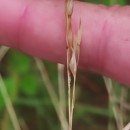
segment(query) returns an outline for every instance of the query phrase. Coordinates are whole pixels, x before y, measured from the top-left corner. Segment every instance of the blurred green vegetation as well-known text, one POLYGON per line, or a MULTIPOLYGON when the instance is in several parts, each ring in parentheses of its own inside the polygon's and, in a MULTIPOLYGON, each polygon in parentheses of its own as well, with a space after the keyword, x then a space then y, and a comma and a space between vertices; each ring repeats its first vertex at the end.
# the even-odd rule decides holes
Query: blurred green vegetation
MULTIPOLYGON (((47 91, 45 85, 42 81, 40 74, 37 68, 33 58, 17 51, 13 49, 10 49, 5 57, 0 64, 0 71, 2 75, 5 84, 19 120, 25 123, 21 123, 22 130, 60 130, 60 124, 57 116, 47 91)), ((99 75, 81 70, 79 70, 78 73, 77 82, 76 105, 74 113, 74 130, 107 130, 110 123, 111 127, 111 130, 116 130, 115 120, 112 111, 110 111, 109 107, 108 94, 102 77, 99 75)), ((6 109, 5 108, 5 104, 2 96, 0 93, 0 130, 13 130, 13 128, 6 109)), ((57 91, 58 80, 57 67, 56 63, 52 63, 47 61, 43 61, 47 69, 48 73, 56 91, 57 91)), ((83 1, 109 5, 114 4, 121 4, 123 5, 128 4, 129 1, 123 0, 85 0, 83 1)), ((127 93, 125 98, 128 98, 129 88, 124 88, 120 85, 113 81, 113 92, 116 98, 120 99, 122 90, 127 93)), ((130 121, 129 117, 125 116, 125 123, 130 121)), ((128 109, 126 112, 128 113, 128 109)))

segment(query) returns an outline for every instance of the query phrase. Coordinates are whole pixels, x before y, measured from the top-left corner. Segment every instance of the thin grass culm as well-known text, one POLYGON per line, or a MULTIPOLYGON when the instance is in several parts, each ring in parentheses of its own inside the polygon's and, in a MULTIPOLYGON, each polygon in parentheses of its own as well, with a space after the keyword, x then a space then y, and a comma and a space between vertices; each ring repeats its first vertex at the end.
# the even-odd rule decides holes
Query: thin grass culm
POLYGON ((60 64, 56 65, 58 66, 58 83, 59 97, 59 107, 62 107, 59 109, 63 111, 60 111, 64 113, 65 116, 66 114, 66 97, 65 93, 66 95, 65 90, 65 86, 64 73, 64 65, 60 64))
MULTIPOLYGON (((109 98, 109 104, 110 108, 112 111, 113 112, 117 127, 118 130, 122 130, 124 126, 124 121, 123 116, 124 118, 123 114, 124 116, 124 111, 125 111, 123 106, 125 102, 124 97, 125 99, 124 95, 125 89, 123 91, 123 87, 122 89, 120 97, 121 99, 119 101, 120 108, 117 104, 117 100, 118 98, 115 92, 113 83, 111 79, 104 76, 104 78, 103 76, 105 82, 109 98)), ((109 129, 111 130, 111 126, 109 129)))
POLYGON ((72 25, 71 19, 73 11, 73 0, 65 0, 65 11, 66 27, 66 41, 67 45, 66 45, 67 50, 66 54, 67 52, 67 71, 68 87, 68 114, 69 126, 68 130, 72 130, 72 124, 73 114, 75 99, 75 87, 76 77, 77 69, 79 58, 80 51, 81 35, 81 20, 80 20, 79 26, 76 33, 75 33, 73 37, 72 30, 71 23, 72 25))
MULTIPOLYGON (((5 85, 2 77, 0 73, 0 92, 2 96, 5 103, 6 108, 8 112, 14 128, 16 130, 21 130, 19 122, 14 109, 11 101, 7 91, 6 88, 6 86, 5 85)), ((8 51, 9 49, 9 47, 1 46, 0 49, 0 63, 8 51)))
POLYGON ((1 46, 0 49, 0 61, 1 61, 8 51, 9 49, 9 47, 1 46))
MULTIPOLYGON (((63 101, 65 97, 62 97, 62 100, 60 97, 62 96, 60 95, 64 93, 63 90, 60 89, 59 92, 60 90, 59 94, 60 92, 59 96, 55 94, 57 93, 55 91, 53 85, 50 80, 49 77, 48 73, 44 64, 45 63, 41 62, 43 61, 37 58, 34 58, 39 71, 41 75, 43 81, 48 92, 53 104, 55 110, 60 121, 61 125, 61 130, 68 130, 68 124, 65 113, 64 112, 64 108, 65 110, 63 103, 65 102, 63 101)), ((61 84, 63 83, 58 83, 61 84)), ((62 87, 61 85, 60 87, 62 87)))
POLYGON ((17 118, 15 111, 12 104, 9 96, 7 92, 6 87, 3 80, 1 74, 0 77, 0 91, 5 103, 6 108, 8 112, 14 128, 14 130, 21 130, 18 119, 17 118))

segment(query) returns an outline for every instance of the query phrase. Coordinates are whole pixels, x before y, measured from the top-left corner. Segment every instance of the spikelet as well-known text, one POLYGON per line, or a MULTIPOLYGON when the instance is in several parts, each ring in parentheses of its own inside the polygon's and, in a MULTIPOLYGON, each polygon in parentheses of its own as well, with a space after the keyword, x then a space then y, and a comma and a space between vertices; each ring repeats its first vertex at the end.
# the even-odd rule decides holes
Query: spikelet
POLYGON ((72 124, 73 112, 75 100, 75 89, 76 75, 79 58, 80 52, 81 35, 81 19, 79 25, 79 26, 76 33, 75 32, 74 37, 72 33, 71 23, 71 19, 73 11, 73 0, 65 0, 65 10, 66 26, 66 40, 67 46, 66 44, 67 48, 66 46, 67 52, 66 51, 67 55, 67 70, 68 86, 68 114, 69 122, 69 126, 68 130, 72 130, 72 124), (73 78, 73 82, 72 80, 73 78))

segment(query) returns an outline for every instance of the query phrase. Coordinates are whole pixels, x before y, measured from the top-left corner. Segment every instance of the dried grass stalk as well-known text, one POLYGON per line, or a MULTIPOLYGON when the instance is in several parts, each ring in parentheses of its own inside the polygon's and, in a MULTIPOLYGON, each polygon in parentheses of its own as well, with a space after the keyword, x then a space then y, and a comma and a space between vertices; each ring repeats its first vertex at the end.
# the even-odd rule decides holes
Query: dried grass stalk
POLYGON ((0 49, 0 61, 1 61, 8 51, 9 49, 9 47, 1 46, 0 49))
POLYGON ((66 0, 65 3, 65 10, 66 26, 66 35, 67 51, 67 69, 68 85, 68 108, 69 124, 69 128, 67 129, 72 130, 72 123, 73 113, 75 98, 75 87, 76 77, 77 67, 79 59, 80 50, 81 34, 81 19, 80 21, 78 29, 75 35, 73 36, 72 32, 71 23, 71 18, 73 11, 73 0, 66 0))
MULTIPOLYGON (((2 96, 5 103, 6 108, 8 112, 13 125, 15 130, 21 130, 18 119, 17 117, 11 101, 7 91, 6 88, 6 87, 2 78, 1 73, 0 76, 0 91, 2 96)), ((8 51, 9 49, 9 47, 1 46, 0 49, 0 63, 8 51)))
MULTIPOLYGON (((115 119, 117 127, 118 130, 122 130, 123 128, 124 120, 123 119, 124 109, 119 107, 118 106, 116 103, 115 99, 117 99, 116 94, 113 87, 112 80, 111 79, 104 76, 104 78, 103 76, 106 85, 107 93, 108 91, 109 100, 110 108, 112 109, 115 119)), ((123 106, 122 102, 123 103, 121 100, 120 105, 122 108, 123 106)), ((121 97, 122 95, 124 99, 124 94, 123 96, 122 94, 121 97)), ((123 101, 125 100, 123 99, 123 101)))
POLYGON ((60 111, 61 109, 64 114, 66 117, 66 104, 65 99, 66 101, 65 91, 65 87, 64 74, 64 65, 60 64, 58 64, 58 83, 59 97, 59 107, 61 107, 60 111))
POLYGON ((0 91, 2 96, 5 103, 6 108, 8 112, 14 128, 14 130, 21 130, 19 122, 16 114, 13 106, 7 91, 6 88, 6 87, 2 78, 1 73, 0 76, 0 91))
MULTIPOLYGON (((64 107, 63 103, 61 103, 61 100, 63 101, 65 99, 61 99, 60 101, 59 100, 58 96, 57 96, 52 83, 50 80, 48 73, 44 64, 45 63, 41 62, 43 61, 37 58, 34 58, 37 66, 41 75, 43 81, 48 92, 51 99, 56 112, 61 124, 62 130, 67 130, 68 126, 68 124, 65 113, 64 114, 64 110, 63 106, 64 107)), ((61 91, 60 89, 60 93, 63 93, 62 89, 61 91)))

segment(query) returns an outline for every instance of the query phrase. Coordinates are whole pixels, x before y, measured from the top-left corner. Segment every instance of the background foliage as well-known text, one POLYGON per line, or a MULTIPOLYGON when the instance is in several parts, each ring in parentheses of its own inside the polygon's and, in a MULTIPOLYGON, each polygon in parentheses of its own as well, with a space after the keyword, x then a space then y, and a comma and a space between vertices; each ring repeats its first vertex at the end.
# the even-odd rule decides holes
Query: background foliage
MULTIPOLYGON (((59 120, 58 119, 47 91, 43 83, 40 75, 33 58, 26 55, 13 49, 10 49, 0 64, 0 72, 2 76, 7 89, 11 100, 13 104, 21 126, 23 130, 60 130, 59 120)), ((115 118, 113 113, 109 107, 113 107, 113 103, 109 103, 110 96, 116 98, 116 107, 120 107, 119 102, 122 97, 127 102, 129 101, 129 88, 123 87, 117 83, 113 81, 113 92, 114 96, 108 94, 103 78, 99 75, 81 70, 79 70, 77 76, 78 78, 76 98, 76 105, 74 115, 74 130, 106 130, 108 129, 113 130, 117 130, 115 118)), ((12 124, 9 117, 7 110, 5 108, 5 103, 1 94, 0 95, 0 130, 13 130, 12 124)), ((56 63, 52 63, 47 61, 43 61, 46 67, 50 78, 53 85, 56 91, 57 91, 58 80, 57 67, 56 63)), ((100 3, 108 5, 115 4, 120 4, 124 5, 129 3, 129 1, 123 0, 83 0, 87 2, 100 3)), ((122 117, 124 117, 124 124, 128 123, 130 120, 129 116, 127 116, 129 113, 129 104, 125 103, 126 108, 123 109, 124 113, 123 113, 122 117)))

